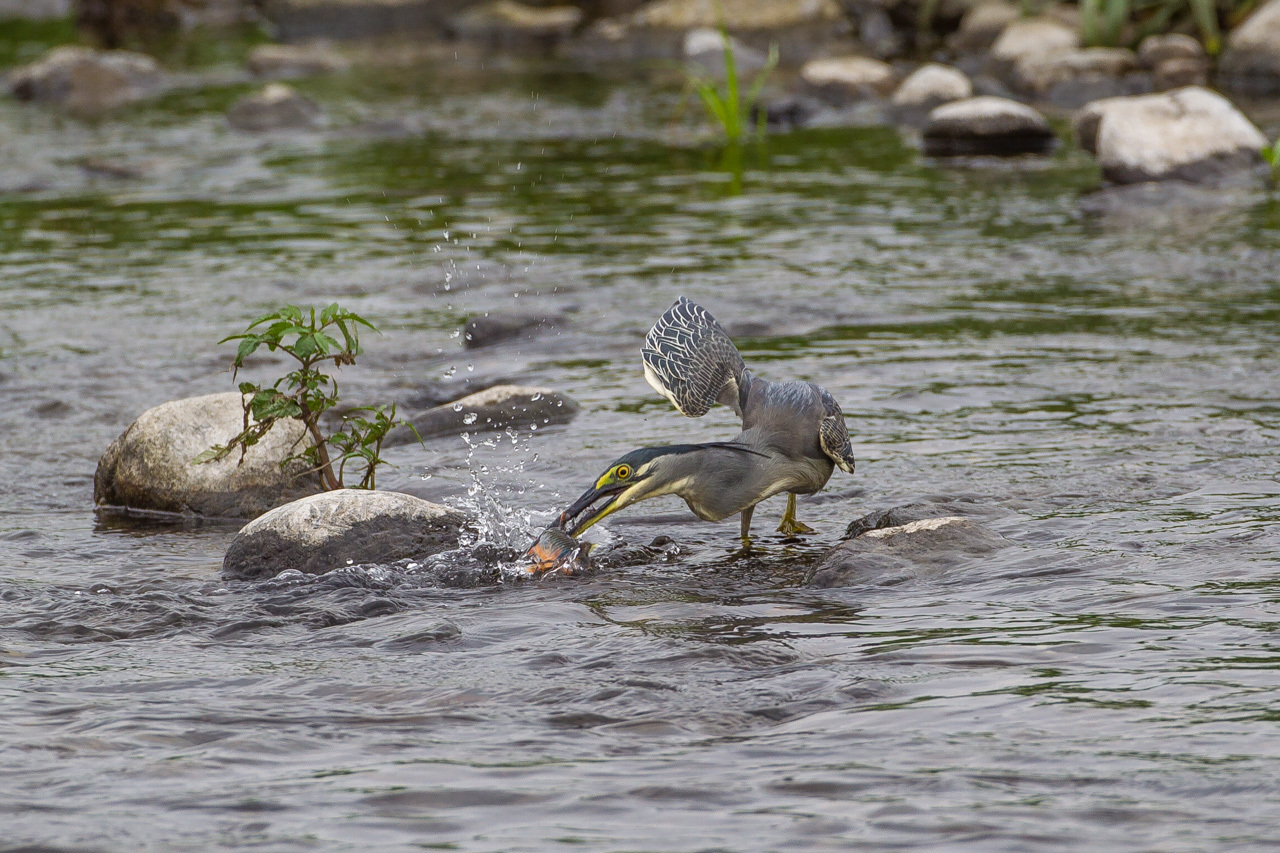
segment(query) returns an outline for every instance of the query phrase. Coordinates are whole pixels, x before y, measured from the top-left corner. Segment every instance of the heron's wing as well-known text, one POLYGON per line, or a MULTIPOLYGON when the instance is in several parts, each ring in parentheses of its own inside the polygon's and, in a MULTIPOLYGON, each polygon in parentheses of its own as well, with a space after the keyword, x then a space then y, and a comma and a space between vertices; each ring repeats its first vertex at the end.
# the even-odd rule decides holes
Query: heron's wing
POLYGON ((843 414, 839 406, 831 395, 824 389, 819 389, 826 412, 819 425, 819 440, 823 451, 838 467, 850 474, 854 473, 855 461, 843 414))
POLYGON ((651 386, 670 401, 683 414, 690 417, 702 417, 717 401, 728 405, 740 414, 739 383, 745 368, 744 362, 731 340, 718 323, 705 309, 681 296, 657 321, 646 337, 642 352, 645 377, 651 386))

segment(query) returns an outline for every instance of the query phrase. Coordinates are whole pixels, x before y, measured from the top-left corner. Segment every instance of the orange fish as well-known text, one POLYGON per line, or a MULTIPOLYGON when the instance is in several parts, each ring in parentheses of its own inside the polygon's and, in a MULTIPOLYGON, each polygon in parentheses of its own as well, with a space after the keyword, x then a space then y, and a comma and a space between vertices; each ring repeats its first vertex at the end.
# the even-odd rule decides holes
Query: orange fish
POLYGON ((580 543, 559 527, 549 527, 541 533, 524 555, 533 562, 528 569, 531 574, 540 574, 551 571, 559 571, 564 574, 570 575, 587 570, 590 566, 589 552, 592 545, 580 543))

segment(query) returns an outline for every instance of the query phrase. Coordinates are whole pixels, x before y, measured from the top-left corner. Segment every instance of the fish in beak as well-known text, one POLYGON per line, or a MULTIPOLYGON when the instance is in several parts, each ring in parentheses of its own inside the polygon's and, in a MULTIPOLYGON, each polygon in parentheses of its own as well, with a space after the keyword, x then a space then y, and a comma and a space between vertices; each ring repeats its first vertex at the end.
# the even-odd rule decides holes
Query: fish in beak
POLYGON ((553 525, 542 532, 524 555, 529 562, 528 568, 529 574, 541 574, 554 571, 567 575, 574 575, 588 570, 591 566, 589 555, 592 545, 580 543, 563 530, 553 525))

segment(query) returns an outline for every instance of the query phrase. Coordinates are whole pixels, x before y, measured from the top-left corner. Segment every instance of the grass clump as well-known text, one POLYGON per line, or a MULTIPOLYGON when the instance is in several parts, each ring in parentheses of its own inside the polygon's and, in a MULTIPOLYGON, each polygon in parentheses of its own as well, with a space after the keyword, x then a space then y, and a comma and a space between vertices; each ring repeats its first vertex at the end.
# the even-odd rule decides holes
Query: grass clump
POLYGON ((754 111, 765 82, 778 63, 778 51, 776 45, 771 46, 765 65, 752 81, 745 98, 742 96, 732 40, 722 22, 718 27, 723 46, 724 87, 722 91, 714 82, 690 73, 690 82, 698 94, 709 116, 717 123, 729 143, 736 143, 749 133, 752 113, 756 112, 754 132, 763 137, 766 118, 763 110, 754 111))

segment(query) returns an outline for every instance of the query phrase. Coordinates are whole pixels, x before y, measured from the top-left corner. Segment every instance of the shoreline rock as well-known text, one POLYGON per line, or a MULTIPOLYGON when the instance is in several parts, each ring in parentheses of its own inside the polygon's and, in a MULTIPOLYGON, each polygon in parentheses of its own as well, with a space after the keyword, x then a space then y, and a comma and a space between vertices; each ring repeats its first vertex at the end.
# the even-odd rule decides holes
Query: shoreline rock
POLYGON ((823 588, 869 583, 890 584, 909 580, 921 574, 937 574, 957 567, 968 561, 982 557, 1011 544, 1001 536, 973 520, 957 516, 942 516, 909 521, 898 526, 871 528, 833 548, 806 577, 806 585, 823 588))
MULTIPOLYGON (((550 425, 568 423, 580 410, 580 406, 569 397, 551 389, 511 385, 498 385, 417 414, 410 419, 422 439, 466 432, 481 432, 508 428, 523 429, 540 429, 550 425)), ((407 427, 398 427, 388 435, 384 446, 390 447, 413 443, 418 440, 407 427)))
POLYGON ((1280 92, 1280 0, 1270 0, 1257 9, 1229 34, 1219 67, 1219 81, 1225 88, 1253 95, 1273 95, 1280 92))
POLYGON ((992 96, 979 96, 945 104, 936 108, 930 113, 922 135, 925 153, 932 156, 958 156, 981 155, 1010 156, 1031 153, 1047 153, 1055 145, 1056 139, 1046 119, 1033 108, 1009 99, 992 96))
POLYGON ((223 563, 223 576, 240 579, 265 579, 291 569, 308 574, 321 574, 358 563, 384 563, 427 556, 457 545, 460 532, 468 525, 468 518, 459 511, 401 493, 346 489, 316 494, 276 508, 245 525, 228 546, 223 563))
POLYGON ((14 70, 5 78, 7 88, 17 100, 57 105, 73 113, 89 116, 96 116, 157 94, 164 86, 164 76, 157 62, 147 55, 125 51, 101 51, 79 46, 62 46, 51 50, 38 60, 14 70))
POLYGON ((264 132, 280 130, 299 130, 314 127, 319 121, 322 114, 318 105, 289 86, 281 83, 270 83, 259 92, 244 97, 234 103, 228 110, 226 115, 228 123, 236 129, 251 132, 264 132))
POLYGON ((216 444, 224 444, 242 430, 242 396, 237 391, 170 401, 143 412, 103 453, 94 476, 94 501, 98 507, 197 515, 212 518, 253 518, 277 506, 320 490, 315 478, 306 474, 306 464, 298 460, 282 470, 280 462, 298 451, 306 439, 304 426, 297 420, 279 421, 261 442, 248 449, 241 464, 238 450, 219 460, 193 465, 190 460, 216 444))

